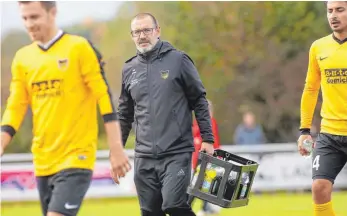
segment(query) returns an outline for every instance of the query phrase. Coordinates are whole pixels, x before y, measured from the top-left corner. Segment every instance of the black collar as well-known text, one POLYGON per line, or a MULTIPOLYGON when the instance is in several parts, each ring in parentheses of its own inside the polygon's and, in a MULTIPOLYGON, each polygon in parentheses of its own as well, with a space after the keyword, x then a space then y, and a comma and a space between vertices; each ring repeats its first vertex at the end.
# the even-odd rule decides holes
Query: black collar
POLYGON ((332 35, 333 39, 338 43, 341 45, 342 44, 346 42, 347 42, 347 38, 346 38, 342 40, 338 39, 333 33, 332 35))
POLYGON ((58 42, 65 34, 65 32, 62 33, 62 34, 53 41, 51 43, 48 47, 43 47, 38 44, 38 46, 41 50, 46 51, 48 51, 53 45, 54 47, 54 43, 55 45, 57 41, 58 42))

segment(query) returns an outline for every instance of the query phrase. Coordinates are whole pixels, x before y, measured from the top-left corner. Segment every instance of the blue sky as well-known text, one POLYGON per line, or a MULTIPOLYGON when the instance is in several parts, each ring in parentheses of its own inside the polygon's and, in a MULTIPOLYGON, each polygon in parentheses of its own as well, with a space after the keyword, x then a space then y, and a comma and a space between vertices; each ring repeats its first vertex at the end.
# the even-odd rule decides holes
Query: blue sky
MULTIPOLYGON (((57 3, 58 7, 58 11, 57 24, 62 27, 73 24, 78 23, 89 17, 99 20, 106 20, 112 18, 115 14, 119 5, 123 2, 111 1, 60 1, 57 3)), ((7 33, 13 29, 24 29, 19 13, 17 1, 6 1, 0 2, 1 26, 1 36, 4 37, 7 33)))

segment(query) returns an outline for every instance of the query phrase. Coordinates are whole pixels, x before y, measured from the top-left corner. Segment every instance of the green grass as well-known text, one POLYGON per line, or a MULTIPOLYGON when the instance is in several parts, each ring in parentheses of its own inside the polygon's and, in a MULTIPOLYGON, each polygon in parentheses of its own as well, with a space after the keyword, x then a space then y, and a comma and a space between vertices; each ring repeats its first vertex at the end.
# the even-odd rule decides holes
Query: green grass
MULTIPOLYGON (((281 193, 272 194, 252 195, 248 206, 234 209, 222 209, 220 216, 227 216, 231 215, 236 216, 313 216, 311 196, 309 193, 302 194, 296 193, 291 194, 281 193)), ((126 216, 140 215, 139 207, 137 199, 133 198, 127 199, 111 199, 89 200, 85 201, 81 209, 79 216, 113 216, 117 215, 126 216)), ((25 215, 36 216, 40 215, 40 208, 38 203, 14 203, 16 204, 2 203, 1 216, 14 216, 25 215)), ((347 192, 334 192, 333 197, 333 203, 336 214, 336 216, 347 216, 347 208, 346 204, 347 198, 347 192)), ((200 202, 196 202, 194 206, 195 213, 198 211, 201 204, 200 202)))

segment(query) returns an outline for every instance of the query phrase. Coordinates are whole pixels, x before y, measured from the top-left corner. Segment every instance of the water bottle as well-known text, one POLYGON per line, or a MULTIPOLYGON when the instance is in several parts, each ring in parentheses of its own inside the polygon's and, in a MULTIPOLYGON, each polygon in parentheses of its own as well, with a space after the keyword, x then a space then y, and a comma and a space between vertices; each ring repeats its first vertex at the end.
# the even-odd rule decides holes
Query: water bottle
POLYGON ((239 198, 241 199, 245 198, 246 193, 248 188, 249 178, 249 174, 247 173, 242 173, 241 182, 241 188, 242 186, 239 198))
POLYGON ((311 153, 312 153, 313 145, 313 141, 309 139, 305 139, 303 142, 303 147, 308 153, 309 154, 305 157, 310 157, 311 153))
POLYGON ((229 177, 228 178, 228 182, 234 184, 236 183, 237 173, 238 172, 232 171, 231 170, 229 177))
POLYGON ((228 180, 226 184, 225 190, 223 195, 224 197, 224 199, 231 200, 235 191, 236 187, 237 173, 238 172, 232 171, 231 170, 229 177, 228 175, 228 180))
POLYGON ((191 186, 194 186, 196 183, 200 170, 200 165, 198 165, 196 169, 196 171, 193 177, 191 184, 191 186))
POLYGON ((206 168, 205 172, 205 176, 202 187, 202 191, 205 192, 209 192, 211 187, 212 182, 215 178, 217 174, 217 173, 213 165, 209 163, 206 168))
POLYGON ((210 193, 214 195, 217 195, 219 190, 220 184, 222 180, 225 170, 223 167, 217 167, 215 168, 216 172, 216 176, 214 180, 213 180, 211 184, 211 188, 210 193))

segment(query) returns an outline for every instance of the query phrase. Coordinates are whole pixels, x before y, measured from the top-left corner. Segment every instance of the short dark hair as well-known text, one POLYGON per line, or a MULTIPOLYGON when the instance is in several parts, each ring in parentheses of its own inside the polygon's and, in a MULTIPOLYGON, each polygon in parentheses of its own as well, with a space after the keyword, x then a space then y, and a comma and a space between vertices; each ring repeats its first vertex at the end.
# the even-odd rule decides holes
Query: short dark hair
MULTIPOLYGON (((325 6, 327 6, 327 3, 330 1, 324 1, 325 6)), ((346 3, 347 3, 347 1, 343 1, 346 3)))
POLYGON ((145 13, 140 13, 133 17, 132 21, 130 22, 133 22, 133 20, 138 19, 144 18, 146 17, 150 17, 152 20, 155 27, 158 27, 159 25, 159 24, 156 18, 151 13, 143 12, 145 13))
MULTIPOLYGON (((56 1, 37 1, 41 3, 42 7, 48 11, 51 9, 56 7, 56 1)), ((20 1, 17 3, 22 4, 27 4, 35 1, 20 1)))

